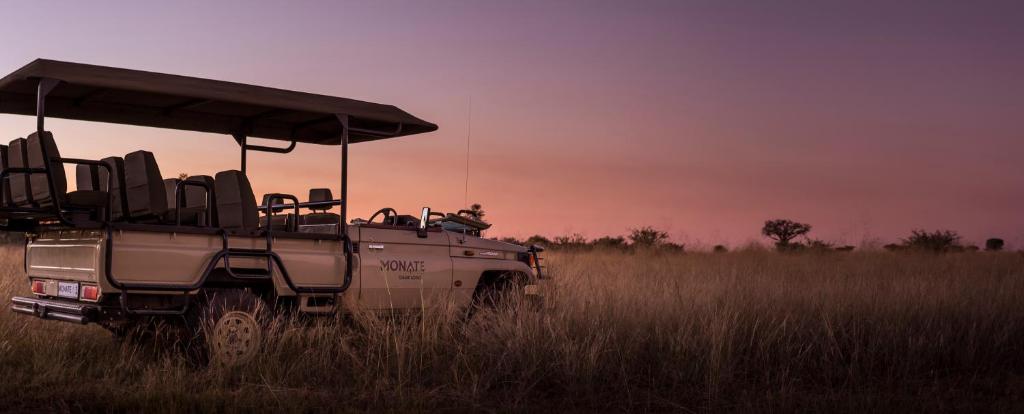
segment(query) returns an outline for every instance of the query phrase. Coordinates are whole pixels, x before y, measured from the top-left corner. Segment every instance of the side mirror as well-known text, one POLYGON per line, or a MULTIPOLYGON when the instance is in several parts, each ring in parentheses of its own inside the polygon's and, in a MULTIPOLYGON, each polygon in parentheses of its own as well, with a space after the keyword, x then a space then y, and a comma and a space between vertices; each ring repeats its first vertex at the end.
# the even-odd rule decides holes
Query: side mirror
POLYGON ((428 226, 428 222, 430 214, 430 208, 425 206, 422 210, 420 220, 417 231, 417 236, 420 238, 424 238, 428 237, 428 232, 427 230, 428 226))

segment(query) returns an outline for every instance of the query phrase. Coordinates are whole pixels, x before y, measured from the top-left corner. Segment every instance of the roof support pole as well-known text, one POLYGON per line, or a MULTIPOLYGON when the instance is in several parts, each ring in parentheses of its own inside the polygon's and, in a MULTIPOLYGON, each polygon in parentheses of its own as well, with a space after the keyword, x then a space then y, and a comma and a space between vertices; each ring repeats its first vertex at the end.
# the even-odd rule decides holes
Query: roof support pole
POLYGON ((340 195, 340 212, 339 235, 347 239, 348 235, 347 221, 348 189, 348 157, 349 135, 350 130, 349 125, 349 119, 348 115, 336 115, 342 127, 340 140, 341 142, 341 172, 340 195))
POLYGON ((241 159, 240 166, 240 170, 243 174, 246 173, 247 155, 247 143, 246 145, 247 137, 242 134, 234 134, 233 136, 240 146, 241 159))
MULTIPOLYGON (((61 82, 53 79, 40 78, 37 87, 36 112, 37 124, 36 129, 37 137, 41 140, 45 127, 45 106, 46 96, 61 82)), ((53 164, 50 159, 50 155, 47 150, 46 145, 40 145, 43 158, 45 173, 47 181, 50 198, 57 215, 61 216, 60 198, 56 192, 56 187, 53 179, 53 175, 50 170, 53 164)), ((58 164, 59 168, 63 168, 63 164, 58 164)))

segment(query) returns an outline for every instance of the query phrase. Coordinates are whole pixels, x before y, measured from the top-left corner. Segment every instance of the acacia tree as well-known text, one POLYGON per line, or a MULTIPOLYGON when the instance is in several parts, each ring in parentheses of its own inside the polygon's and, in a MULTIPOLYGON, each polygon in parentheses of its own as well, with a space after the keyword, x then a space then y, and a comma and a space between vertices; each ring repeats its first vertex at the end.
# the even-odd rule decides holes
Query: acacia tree
POLYGON ((805 223, 801 223, 786 219, 775 219, 766 221, 762 229, 762 234, 767 237, 775 241, 776 247, 781 250, 789 247, 792 240, 797 237, 807 234, 811 229, 811 225, 805 223))
POLYGON ((645 226, 643 227, 631 229, 628 237, 632 245, 638 247, 659 247, 666 244, 669 239, 668 233, 656 229, 650 226, 645 226))

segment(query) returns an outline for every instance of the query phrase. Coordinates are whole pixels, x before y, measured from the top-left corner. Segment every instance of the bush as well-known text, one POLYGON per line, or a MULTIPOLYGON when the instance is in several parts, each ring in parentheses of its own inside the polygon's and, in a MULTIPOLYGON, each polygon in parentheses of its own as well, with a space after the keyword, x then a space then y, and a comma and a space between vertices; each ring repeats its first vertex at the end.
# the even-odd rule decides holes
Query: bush
POLYGON ((715 245, 713 248, 713 252, 716 253, 725 253, 729 251, 727 247, 723 245, 715 245))
POLYGON ((911 236, 902 241, 904 246, 909 249, 925 251, 940 252, 961 251, 965 249, 960 244, 961 237, 956 232, 948 230, 937 230, 932 232, 928 232, 923 230, 913 230, 911 236))
POLYGON ((985 250, 994 252, 998 251, 1002 251, 1004 247, 1004 240, 999 238, 991 238, 986 240, 985 245, 985 250))
POLYGON ((597 248, 612 249, 623 249, 627 247, 625 238, 621 236, 605 236, 594 240, 590 243, 593 247, 597 248))
POLYGON ((653 228, 653 227, 648 226, 632 229, 629 238, 633 247, 658 247, 668 243, 669 235, 665 232, 653 228))

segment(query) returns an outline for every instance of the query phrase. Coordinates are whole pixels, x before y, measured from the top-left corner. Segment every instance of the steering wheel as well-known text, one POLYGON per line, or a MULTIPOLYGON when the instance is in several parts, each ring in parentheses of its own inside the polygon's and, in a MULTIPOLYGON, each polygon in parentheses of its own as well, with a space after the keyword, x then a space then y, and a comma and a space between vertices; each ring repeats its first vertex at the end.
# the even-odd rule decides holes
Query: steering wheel
POLYGON ((372 215, 370 217, 367 222, 372 223, 377 216, 383 214, 383 218, 381 224, 388 224, 389 218, 393 224, 395 217, 397 217, 397 212, 392 208, 387 208, 387 207, 379 210, 372 215))

